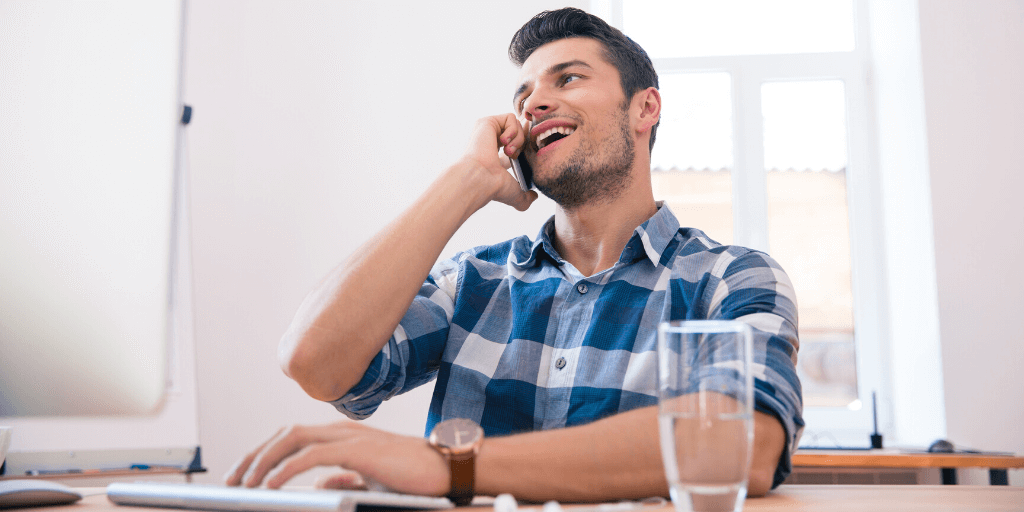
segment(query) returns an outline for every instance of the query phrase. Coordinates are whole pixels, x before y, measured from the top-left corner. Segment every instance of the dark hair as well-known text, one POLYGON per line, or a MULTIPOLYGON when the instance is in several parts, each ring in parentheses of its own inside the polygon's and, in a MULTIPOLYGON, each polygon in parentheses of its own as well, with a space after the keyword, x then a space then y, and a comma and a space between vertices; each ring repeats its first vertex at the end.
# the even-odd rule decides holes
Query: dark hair
MULTIPOLYGON (((601 42, 604 47, 604 58, 619 71, 621 85, 628 105, 636 93, 650 87, 658 88, 658 76, 649 57, 642 47, 618 30, 596 16, 579 9, 570 7, 552 11, 544 11, 537 15, 521 27, 513 37, 509 47, 509 57, 516 66, 521 67, 531 54, 542 45, 562 39, 577 37, 587 37, 601 42)), ((657 127, 660 121, 651 128, 650 149, 653 149, 657 127)))

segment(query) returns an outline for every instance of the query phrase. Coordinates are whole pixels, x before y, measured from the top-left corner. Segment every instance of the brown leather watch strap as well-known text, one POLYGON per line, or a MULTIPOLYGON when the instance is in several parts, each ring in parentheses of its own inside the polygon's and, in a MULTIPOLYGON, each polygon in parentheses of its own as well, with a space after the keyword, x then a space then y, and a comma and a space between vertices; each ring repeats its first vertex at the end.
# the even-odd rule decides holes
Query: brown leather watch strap
POLYGON ((459 455, 453 455, 449 457, 449 463, 451 475, 452 488, 447 497, 458 506, 464 506, 469 504, 473 499, 475 492, 475 457, 473 453, 459 455))
POLYGON ((484 433, 481 427, 474 421, 462 418, 455 418, 439 422, 432 430, 428 440, 429 445, 435 449, 448 461, 451 480, 451 486, 447 497, 455 504, 461 506, 468 505, 473 499, 475 492, 475 458, 481 447, 484 437, 484 433))

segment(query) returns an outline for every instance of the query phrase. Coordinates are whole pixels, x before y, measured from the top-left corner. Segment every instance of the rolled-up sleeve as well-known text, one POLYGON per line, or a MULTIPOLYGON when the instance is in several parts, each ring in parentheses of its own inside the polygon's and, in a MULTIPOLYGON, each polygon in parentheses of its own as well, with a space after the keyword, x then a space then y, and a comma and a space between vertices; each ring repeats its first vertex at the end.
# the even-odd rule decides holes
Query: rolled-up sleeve
POLYGON ((786 446, 774 473, 773 488, 782 483, 792 470, 791 457, 797 446, 803 429, 801 385, 796 372, 797 353, 799 345, 798 335, 797 304, 794 289, 788 276, 775 260, 762 252, 748 251, 737 256, 726 264, 721 277, 713 288, 709 316, 714 319, 738 320, 751 325, 753 333, 753 371, 755 379, 755 410, 777 417, 786 432, 786 446))
POLYGON ((341 412, 352 419, 365 419, 375 412, 382 402, 431 381, 436 377, 448 335, 459 277, 458 258, 440 261, 432 270, 389 340, 374 358, 361 379, 347 394, 331 403, 341 412))

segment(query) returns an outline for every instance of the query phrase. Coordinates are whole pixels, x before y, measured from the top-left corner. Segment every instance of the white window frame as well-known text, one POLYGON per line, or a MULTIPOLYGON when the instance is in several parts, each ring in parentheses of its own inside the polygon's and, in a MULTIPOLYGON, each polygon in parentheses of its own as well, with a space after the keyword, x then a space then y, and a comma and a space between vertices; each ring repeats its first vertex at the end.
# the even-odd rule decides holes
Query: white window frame
MULTIPOLYGON (((733 193, 734 243, 759 250, 768 251, 767 180, 764 162, 761 84, 772 82, 842 80, 845 90, 847 121, 848 164, 846 169, 851 255, 851 272, 859 407, 805 407, 804 416, 807 426, 801 444, 807 446, 866 446, 874 426, 872 392, 878 392, 878 429, 888 435, 889 442, 922 443, 930 436, 944 433, 944 412, 931 412, 924 420, 942 424, 918 433, 900 427, 895 411, 911 400, 907 393, 895 393, 893 368, 900 361, 898 340, 893 340, 893 331, 908 325, 890 317, 898 312, 891 308, 890 297, 894 286, 886 271, 900 250, 885 246, 893 237, 891 221, 888 232, 883 212, 890 212, 895 201, 886 189, 885 166, 879 166, 879 126, 871 74, 873 62, 872 39, 879 36, 869 31, 869 0, 855 0, 855 50, 844 52, 768 55, 748 55, 653 59, 658 74, 728 72, 732 81, 733 143, 732 189, 733 193)), ((590 10, 621 30, 623 23, 623 0, 593 0, 590 10)), ((941 374, 927 374, 925 380, 938 385, 937 394, 941 403, 941 374)), ((933 261, 932 251, 925 255, 933 261)), ((903 427, 909 418, 902 417, 903 427)))

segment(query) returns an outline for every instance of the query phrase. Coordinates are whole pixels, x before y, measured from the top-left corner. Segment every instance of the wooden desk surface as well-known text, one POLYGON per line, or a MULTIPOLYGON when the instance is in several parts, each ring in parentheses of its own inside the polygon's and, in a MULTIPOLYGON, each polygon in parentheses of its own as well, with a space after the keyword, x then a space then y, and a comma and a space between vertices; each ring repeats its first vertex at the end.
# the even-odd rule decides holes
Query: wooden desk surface
POLYGON ((997 469, 1017 469, 1024 468, 1024 457, 1005 455, 993 455, 954 453, 908 453, 897 450, 880 449, 859 451, 853 450, 799 450, 793 455, 792 462, 794 466, 805 467, 853 467, 886 468, 952 468, 975 467, 997 469))
POLYGON ((1024 488, 996 486, 928 486, 924 485, 908 486, 882 485, 859 486, 851 485, 784 485, 762 498, 747 499, 744 510, 751 511, 790 511, 794 512, 815 511, 844 512, 871 511, 932 512, 961 511, 1024 511, 1024 488))
MULTIPOLYGON (((903 512, 939 512, 968 510, 985 512, 1024 511, 1024 488, 993 486, 910 486, 880 485, 874 486, 784 485, 762 498, 753 498, 746 500, 744 511, 777 511, 800 512, 818 511, 841 512, 882 511, 897 510, 903 512)), ((48 507, 46 511, 61 512, 77 512, 143 510, 151 510, 140 507, 120 507, 110 502, 103 493, 104 488, 84 488, 80 489, 87 497, 74 505, 59 507, 48 507)), ((463 507, 462 510, 491 511, 490 505, 463 507)), ((523 512, 540 512, 540 506, 520 507, 523 512)), ((675 512, 672 507, 668 506, 656 512, 675 512)), ((574 506, 566 506, 570 512, 574 506)))

